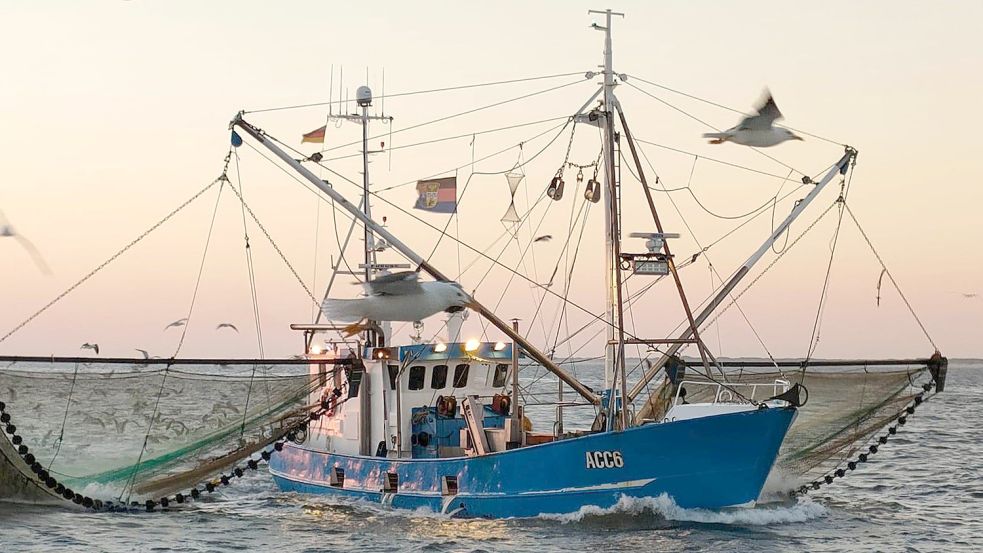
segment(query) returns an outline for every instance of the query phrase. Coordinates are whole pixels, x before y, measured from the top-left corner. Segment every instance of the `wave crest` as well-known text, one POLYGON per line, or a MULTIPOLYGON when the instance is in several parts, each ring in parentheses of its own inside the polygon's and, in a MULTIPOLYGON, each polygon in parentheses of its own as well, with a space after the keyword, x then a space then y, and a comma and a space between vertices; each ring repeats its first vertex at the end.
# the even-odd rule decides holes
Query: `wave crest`
POLYGON ((539 518, 567 523, 579 522, 589 518, 628 514, 634 516, 653 514, 672 521, 718 524, 761 526, 779 524, 804 522, 825 516, 827 512, 826 508, 806 497, 797 499, 794 503, 751 507, 743 507, 714 510, 697 508, 688 509, 678 506, 670 496, 663 494, 657 497, 645 497, 641 498, 622 496, 616 504, 608 508, 593 506, 586 506, 573 513, 565 514, 541 514, 539 518))

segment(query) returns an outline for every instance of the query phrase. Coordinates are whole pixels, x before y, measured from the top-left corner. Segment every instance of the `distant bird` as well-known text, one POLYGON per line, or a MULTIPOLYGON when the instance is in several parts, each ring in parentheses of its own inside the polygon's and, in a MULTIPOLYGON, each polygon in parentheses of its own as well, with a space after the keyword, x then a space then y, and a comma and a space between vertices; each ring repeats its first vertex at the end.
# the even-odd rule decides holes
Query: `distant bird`
POLYGON ((79 348, 82 349, 89 349, 94 350, 95 354, 98 355, 99 353, 99 344, 85 343, 79 348))
POLYGON ((971 299, 978 298, 980 294, 976 293, 961 293, 961 294, 964 298, 971 299))
POLYGON ((548 235, 543 235, 538 237, 533 240, 533 242, 547 242, 553 239, 552 235, 548 235))
POLYGON ((711 139, 710 144, 720 144, 724 142, 729 142, 754 147, 770 147, 789 140, 804 140, 787 129, 773 126, 775 121, 783 118, 782 114, 775 103, 771 94, 766 91, 766 98, 756 110, 756 114, 747 116, 736 126, 723 132, 705 133, 703 137, 711 139))
POLYGON ((2 212, 0 212, 0 238, 13 238, 20 243, 22 247, 26 250, 31 257, 33 261, 42 273, 47 274, 51 274, 51 270, 35 246, 26 238, 18 233, 8 221, 2 212))
POLYGON ((471 300, 458 283, 445 281, 427 282, 419 282, 419 273, 412 271, 404 271, 378 277, 364 284, 366 297, 357 299, 327 299, 322 306, 322 311, 328 319, 338 321, 359 321, 344 329, 351 335, 367 329, 361 320, 416 322, 442 311, 453 313, 460 311, 471 305, 471 300))
POLYGON ((238 333, 239 332, 236 326, 230 323, 221 323, 216 326, 216 330, 219 330, 223 328, 230 328, 236 332, 238 333))
POLYGON ((179 327, 183 326, 187 323, 188 319, 187 318, 183 318, 169 324, 164 327, 165 332, 168 328, 175 327, 179 327))
POLYGON ((134 348, 134 349, 142 354, 145 360, 150 359, 149 352, 145 350, 138 348, 134 348))

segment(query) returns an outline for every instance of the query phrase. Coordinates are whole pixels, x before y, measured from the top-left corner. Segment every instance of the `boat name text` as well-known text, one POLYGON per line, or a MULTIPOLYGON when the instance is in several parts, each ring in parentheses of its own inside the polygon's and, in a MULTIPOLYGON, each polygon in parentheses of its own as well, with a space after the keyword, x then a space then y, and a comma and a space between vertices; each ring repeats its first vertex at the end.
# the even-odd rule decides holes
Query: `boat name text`
POLYGON ((622 468, 624 465, 624 461, 620 451, 588 451, 586 454, 586 468, 590 469, 601 468, 622 468))

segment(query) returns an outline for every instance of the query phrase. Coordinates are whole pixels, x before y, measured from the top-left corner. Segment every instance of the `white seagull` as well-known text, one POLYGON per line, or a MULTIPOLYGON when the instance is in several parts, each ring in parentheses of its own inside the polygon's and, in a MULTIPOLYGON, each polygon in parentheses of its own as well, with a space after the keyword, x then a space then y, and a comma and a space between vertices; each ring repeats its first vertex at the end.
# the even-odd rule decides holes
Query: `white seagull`
POLYGON ((378 321, 402 321, 413 322, 422 320, 441 311, 457 312, 470 305, 471 299, 456 282, 432 281, 420 282, 418 273, 413 271, 404 271, 378 277, 364 284, 366 297, 355 299, 327 299, 322 306, 322 311, 329 320, 342 321, 357 321, 345 329, 350 336, 367 328, 360 322, 366 319, 378 321))
POLYGON ((2 212, 0 212, 0 238, 14 238, 28 253, 37 267, 45 274, 51 274, 50 269, 38 250, 28 239, 18 233, 6 218, 2 212))
POLYGON ((99 353, 99 344, 85 343, 79 348, 82 349, 90 349, 94 351, 98 356, 99 353))
POLYGON ((804 140, 786 128, 772 126, 775 121, 783 118, 782 114, 775 103, 771 94, 766 91, 766 98, 756 110, 756 114, 747 116, 737 125, 723 132, 705 133, 703 137, 711 139, 710 144, 718 144, 729 142, 754 147, 770 147, 789 140, 804 140))
POLYGON ((166 330, 171 327, 179 327, 183 326, 187 323, 188 319, 187 318, 183 318, 169 324, 162 329, 166 331, 166 330))

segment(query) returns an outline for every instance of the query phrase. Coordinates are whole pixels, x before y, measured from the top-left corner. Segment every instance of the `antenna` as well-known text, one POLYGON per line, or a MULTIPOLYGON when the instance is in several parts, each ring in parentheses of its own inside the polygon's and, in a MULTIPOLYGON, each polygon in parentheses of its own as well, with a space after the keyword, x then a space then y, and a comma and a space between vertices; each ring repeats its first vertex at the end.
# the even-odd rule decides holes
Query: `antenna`
POLYGON ((333 82, 334 70, 334 66, 332 63, 331 68, 331 73, 329 83, 329 119, 333 114, 333 82))

